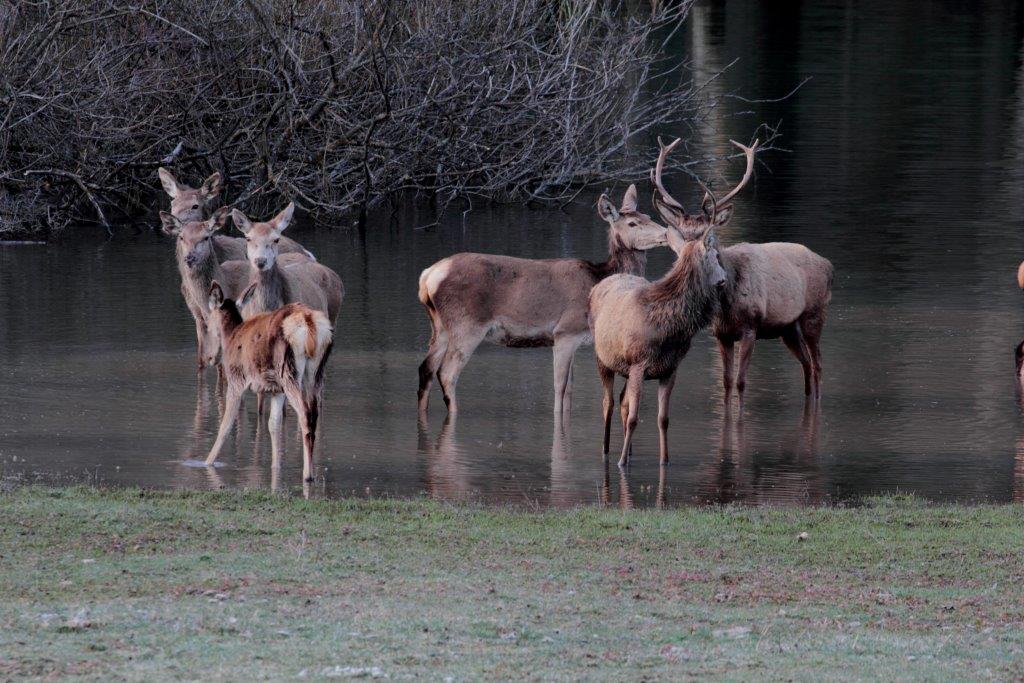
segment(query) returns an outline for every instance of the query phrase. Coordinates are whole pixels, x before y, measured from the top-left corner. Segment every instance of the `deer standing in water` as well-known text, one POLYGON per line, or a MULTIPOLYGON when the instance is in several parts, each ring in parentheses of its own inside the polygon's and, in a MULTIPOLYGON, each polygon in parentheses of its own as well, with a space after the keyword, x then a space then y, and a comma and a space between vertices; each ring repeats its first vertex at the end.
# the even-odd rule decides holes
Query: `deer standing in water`
MULTIPOLYGON (((747 372, 756 340, 780 337, 801 364, 804 373, 805 395, 816 401, 820 396, 821 368, 820 340, 833 281, 833 268, 830 262, 801 244, 776 242, 760 244, 737 244, 720 250, 721 262, 728 278, 720 293, 720 305, 712 325, 722 359, 725 403, 730 406, 734 382, 742 411, 747 372), (739 346, 738 369, 735 360, 735 348, 739 346)), ((752 174, 757 140, 750 148, 733 141, 746 155, 746 168, 742 181, 719 200, 706 188, 701 214, 690 215, 665 189, 661 177, 664 161, 679 140, 668 146, 662 146, 654 174, 656 189, 655 203, 663 219, 680 230, 687 240, 699 240, 712 225, 725 225, 732 216, 732 200, 748 182, 752 174), (709 221, 708 203, 711 207, 709 221)))
POLYGON ((217 233, 226 223, 228 208, 221 207, 209 218, 183 220, 170 213, 160 212, 163 232, 176 239, 176 258, 181 281, 181 290, 187 306, 195 319, 197 339, 197 362, 199 373, 206 367, 216 364, 220 349, 217 327, 208 324, 207 300, 211 283, 215 280, 223 284, 229 296, 234 296, 248 279, 248 264, 244 261, 225 260, 223 251, 215 238, 217 233))
POLYGON ((332 326, 336 322, 344 294, 343 282, 333 270, 300 254, 280 254, 282 234, 292 220, 295 204, 290 203, 278 215, 266 222, 253 222, 238 209, 232 210, 232 217, 236 227, 245 235, 246 255, 249 265, 249 283, 254 286, 251 296, 239 307, 245 320, 259 313, 275 310, 288 303, 301 303, 326 314, 332 326))
POLYGON ((325 314, 302 304, 289 304, 272 311, 243 320, 240 310, 254 294, 257 284, 251 284, 236 302, 226 297, 219 283, 213 282, 210 289, 208 305, 212 320, 220 329, 221 356, 227 382, 224 411, 215 442, 206 460, 208 467, 213 465, 235 421, 243 392, 247 389, 271 394, 271 403, 268 427, 271 437, 272 459, 275 468, 280 466, 280 450, 283 437, 283 407, 286 399, 297 414, 303 440, 303 480, 313 482, 313 454, 317 426, 323 398, 324 374, 333 339, 331 323, 325 314))
POLYGON ((422 417, 427 412, 430 388, 435 377, 439 380, 448 412, 457 414, 456 387, 460 373, 479 344, 485 340, 511 347, 553 346, 555 414, 569 414, 571 407, 572 369, 575 350, 590 338, 586 315, 588 293, 595 284, 616 273, 643 274, 646 264, 646 250, 666 244, 666 230, 637 209, 637 189, 631 184, 617 210, 605 194, 598 201, 598 213, 608 223, 609 259, 601 264, 578 259, 531 260, 501 255, 462 253, 443 259, 424 270, 419 279, 419 299, 429 315, 432 333, 428 352, 419 369, 418 409, 422 417))
MULTIPOLYGON (((166 169, 162 167, 157 170, 162 186, 171 200, 171 214, 183 222, 202 221, 209 217, 223 187, 221 175, 218 171, 209 176, 198 189, 181 183, 166 169)), ((244 239, 218 234, 213 237, 222 260, 246 260, 246 247, 244 239)), ((314 256, 300 244, 288 238, 282 238, 279 247, 280 253, 296 253, 303 254, 312 260, 316 260, 314 256)))
POLYGON ((608 278, 595 285, 589 296, 589 311, 599 372, 604 392, 603 404, 604 424, 603 455, 608 455, 611 422, 614 403, 613 392, 616 373, 628 379, 619 400, 624 437, 619 467, 627 466, 631 453, 631 443, 637 422, 643 380, 658 379, 658 419, 660 439, 660 465, 668 461, 667 435, 669 402, 678 365, 689 350, 693 336, 711 323, 717 306, 718 288, 725 283, 726 276, 719 261, 712 216, 702 238, 695 241, 686 241, 677 229, 668 228, 668 242, 678 258, 665 276, 653 283, 634 275, 619 274, 608 278))

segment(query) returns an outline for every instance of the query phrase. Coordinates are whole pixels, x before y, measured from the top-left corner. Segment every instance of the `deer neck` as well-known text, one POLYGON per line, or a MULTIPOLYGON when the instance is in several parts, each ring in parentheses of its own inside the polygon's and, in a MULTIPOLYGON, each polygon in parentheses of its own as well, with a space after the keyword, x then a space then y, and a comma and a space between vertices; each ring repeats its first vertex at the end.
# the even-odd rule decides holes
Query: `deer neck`
POLYGON ((243 322, 242 317, 236 305, 233 301, 225 301, 222 305, 220 310, 216 311, 217 322, 220 326, 221 333, 220 338, 222 356, 226 355, 230 346, 229 342, 232 335, 243 322))
POLYGON ((247 307, 250 312, 272 311, 284 305, 287 299, 287 293, 284 279, 275 260, 274 266, 266 270, 256 270, 251 281, 255 281, 257 286, 247 307))
POLYGON ((716 310, 717 296, 714 286, 710 285, 701 270, 699 262, 692 253, 678 258, 670 271, 662 278, 645 289, 641 296, 641 302, 646 306, 649 318, 668 333, 690 337, 709 324, 716 310))
POLYGON ((647 258, 646 252, 627 247, 612 235, 609 241, 609 259, 602 265, 605 277, 618 273, 643 276, 646 270, 647 258))
POLYGON ((222 271, 218 255, 212 248, 206 258, 194 268, 189 268, 185 263, 185 255, 179 252, 177 260, 180 275, 191 300, 205 310, 205 302, 208 295, 210 286, 213 281, 217 280, 223 283, 222 271))

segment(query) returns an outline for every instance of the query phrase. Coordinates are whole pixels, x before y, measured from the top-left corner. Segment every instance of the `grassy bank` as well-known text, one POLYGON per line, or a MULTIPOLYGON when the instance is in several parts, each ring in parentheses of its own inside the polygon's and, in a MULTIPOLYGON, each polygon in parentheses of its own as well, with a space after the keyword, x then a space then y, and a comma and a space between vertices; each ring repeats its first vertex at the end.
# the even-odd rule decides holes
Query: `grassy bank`
POLYGON ((732 679, 1004 679, 1024 677, 1023 507, 935 507, 904 499, 883 499, 861 509, 743 509, 630 512, 591 509, 541 513, 452 506, 430 502, 312 501, 252 493, 162 493, 81 489, 22 489, 0 495, 0 678, 70 676, 140 680, 169 677, 227 679, 350 676, 444 679, 676 679, 687 676, 732 679))

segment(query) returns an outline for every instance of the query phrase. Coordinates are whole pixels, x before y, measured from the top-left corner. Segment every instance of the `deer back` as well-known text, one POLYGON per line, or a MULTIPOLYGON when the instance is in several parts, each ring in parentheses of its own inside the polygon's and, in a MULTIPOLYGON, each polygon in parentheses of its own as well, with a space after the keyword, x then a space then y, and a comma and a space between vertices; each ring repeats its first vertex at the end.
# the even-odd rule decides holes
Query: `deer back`
POLYGON ((803 245, 792 243, 775 243, 753 244, 741 243, 721 251, 722 263, 729 275, 717 330, 749 325, 770 329, 789 325, 806 312, 824 309, 830 301, 833 270, 831 263, 803 245))

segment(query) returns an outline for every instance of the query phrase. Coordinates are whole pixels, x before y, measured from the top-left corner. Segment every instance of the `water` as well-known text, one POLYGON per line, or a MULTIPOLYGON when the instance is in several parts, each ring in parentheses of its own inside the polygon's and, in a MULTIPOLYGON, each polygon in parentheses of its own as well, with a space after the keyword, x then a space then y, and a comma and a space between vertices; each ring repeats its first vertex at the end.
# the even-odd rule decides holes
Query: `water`
MULTIPOLYGON (((446 217, 436 229, 415 229, 435 220, 427 210, 374 217, 364 240, 353 230, 295 231, 298 238, 343 276, 347 292, 330 367, 316 492, 328 495, 425 496, 531 505, 679 505, 707 502, 799 504, 852 500, 879 492, 910 491, 936 500, 1001 501, 1024 498, 1024 419, 1013 373, 1013 347, 1024 334, 1024 316, 1014 274, 1024 251, 1024 11, 1014 3, 902 2, 834 3, 704 3, 695 10, 678 49, 691 50, 698 75, 743 57, 714 88, 767 97, 783 94, 809 75, 813 79, 786 102, 755 104, 732 100, 732 111, 754 110, 754 117, 728 117, 700 141, 712 150, 726 151, 729 137, 748 140, 755 120, 781 121, 789 154, 773 153, 743 196, 723 241, 799 241, 832 260, 838 276, 823 340, 825 397, 820 418, 805 413, 799 367, 779 341, 758 342, 750 374, 747 412, 742 422, 723 416, 717 352, 703 334, 681 367, 672 406, 671 467, 658 468, 653 383, 646 387, 633 464, 625 475, 600 460, 600 388, 589 347, 577 354, 574 417, 563 434, 552 425, 551 351, 481 346, 458 385, 463 409, 456 425, 444 425, 440 395, 435 392, 428 426, 416 424, 416 371, 430 334, 415 293, 420 269, 453 252, 471 250, 535 257, 603 258, 605 233, 589 201, 562 212, 502 208, 446 217)), ((245 487, 296 489, 302 475, 297 441, 290 436, 283 471, 272 475, 267 434, 258 433, 251 400, 217 470, 185 466, 206 454, 218 422, 211 377, 197 391, 192 321, 181 300, 170 240, 147 234, 0 249, 0 467, 5 480, 86 481, 178 488, 245 487)), ((649 276, 663 273, 671 260, 667 251, 652 255, 649 276)), ((679 180, 679 195, 694 196, 679 180)))

